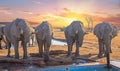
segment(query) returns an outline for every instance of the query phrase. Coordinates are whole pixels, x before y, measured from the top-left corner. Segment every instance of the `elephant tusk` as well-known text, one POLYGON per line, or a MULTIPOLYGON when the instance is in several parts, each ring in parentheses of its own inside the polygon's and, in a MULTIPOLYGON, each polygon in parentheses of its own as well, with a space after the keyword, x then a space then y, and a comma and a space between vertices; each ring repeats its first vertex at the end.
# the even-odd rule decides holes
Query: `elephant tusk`
POLYGON ((77 34, 78 34, 78 30, 74 33, 77 34))
POLYGON ((23 30, 21 28, 20 33, 21 34, 23 34, 23 30))

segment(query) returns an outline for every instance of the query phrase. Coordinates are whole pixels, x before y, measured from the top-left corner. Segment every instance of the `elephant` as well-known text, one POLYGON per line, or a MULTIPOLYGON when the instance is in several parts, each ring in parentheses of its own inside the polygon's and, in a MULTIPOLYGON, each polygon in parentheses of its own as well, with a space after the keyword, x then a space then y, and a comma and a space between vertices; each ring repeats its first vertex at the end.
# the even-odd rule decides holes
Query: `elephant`
POLYGON ((40 25, 37 26, 35 29, 36 39, 37 40, 38 46, 39 47, 39 55, 40 55, 40 57, 44 57, 44 60, 47 61, 49 60, 49 50, 50 50, 50 46, 51 46, 51 39, 52 39, 52 26, 47 21, 43 21, 40 25), (44 46, 44 48, 43 47, 44 46), (44 49, 44 50, 43 50, 44 49))
POLYGON ((79 47, 81 47, 83 43, 84 36, 86 32, 85 32, 83 24, 81 21, 73 21, 70 25, 65 28, 64 32, 67 43, 68 47, 68 52, 67 56, 71 56, 72 55, 71 51, 72 51, 73 44, 76 43, 76 48, 75 57, 78 57, 79 55, 79 47))
POLYGON ((15 59, 19 59, 19 50, 18 52, 19 41, 21 41, 21 45, 23 46, 23 53, 24 51, 23 55, 23 59, 26 59, 27 57, 27 44, 29 41, 31 32, 30 31, 30 27, 29 23, 25 20, 20 18, 18 18, 9 23, 4 27, 4 34, 6 38, 6 41, 8 49, 8 55, 6 56, 10 57, 10 53, 11 43, 14 47, 15 55, 15 59))
POLYGON ((94 31, 93 30, 94 35, 96 35, 98 39, 99 48, 99 52, 98 57, 100 58, 104 56, 102 55, 106 56, 106 53, 110 53, 111 52, 112 54, 111 46, 111 42, 113 38, 117 36, 118 32, 118 28, 114 25, 108 24, 110 23, 103 21, 105 22, 100 23, 95 26, 94 31))

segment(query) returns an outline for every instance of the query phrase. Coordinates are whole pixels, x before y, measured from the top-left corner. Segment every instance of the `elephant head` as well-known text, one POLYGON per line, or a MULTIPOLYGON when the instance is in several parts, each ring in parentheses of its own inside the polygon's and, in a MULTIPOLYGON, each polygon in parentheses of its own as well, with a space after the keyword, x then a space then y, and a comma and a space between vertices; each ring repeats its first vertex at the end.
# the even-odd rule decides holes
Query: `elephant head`
POLYGON ((65 31, 64 31, 67 42, 68 46, 68 56, 72 55, 71 54, 73 43, 76 42, 76 56, 80 55, 79 54, 79 47, 81 47, 83 42, 83 38, 85 34, 84 27, 83 28, 83 23, 80 21, 74 21, 67 27, 66 27, 65 31))

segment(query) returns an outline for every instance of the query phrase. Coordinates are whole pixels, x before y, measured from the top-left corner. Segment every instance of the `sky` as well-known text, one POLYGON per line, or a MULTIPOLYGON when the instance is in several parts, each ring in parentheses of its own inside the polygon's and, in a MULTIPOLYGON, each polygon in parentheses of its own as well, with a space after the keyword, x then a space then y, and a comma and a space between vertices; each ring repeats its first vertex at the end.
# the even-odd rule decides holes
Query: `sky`
POLYGON ((22 18, 27 20, 33 22, 41 23, 43 21, 47 21, 53 25, 54 26, 59 27, 63 27, 69 25, 72 21, 76 20, 79 20, 83 22, 86 27, 88 22, 87 22, 86 18, 91 19, 94 25, 103 21, 107 21, 111 23, 113 23, 120 24, 120 0, 0 0, 0 22, 10 22, 17 18, 22 18))

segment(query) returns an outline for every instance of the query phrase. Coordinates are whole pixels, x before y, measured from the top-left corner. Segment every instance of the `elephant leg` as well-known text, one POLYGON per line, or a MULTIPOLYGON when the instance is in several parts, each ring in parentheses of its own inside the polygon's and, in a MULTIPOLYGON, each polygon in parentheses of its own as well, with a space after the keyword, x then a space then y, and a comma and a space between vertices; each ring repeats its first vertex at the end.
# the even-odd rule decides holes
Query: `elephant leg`
POLYGON ((26 59, 27 57, 27 43, 23 41, 22 40, 23 52, 24 52, 23 55, 23 59, 26 59))
MULTIPOLYGON (((2 37, 4 38, 2 39, 4 43, 7 44, 7 40, 6 37, 2 37)), ((7 45, 5 45, 6 50, 8 48, 7 45)))
POLYGON ((70 37, 67 32, 66 30, 65 32, 65 37, 67 42, 68 50, 67 56, 71 56, 72 54, 71 55, 72 48, 72 44, 71 46, 72 42, 72 41, 70 37))
MULTIPOLYGON (((71 46, 73 46, 73 45, 75 41, 75 39, 73 39, 72 42, 71 46)), ((73 48, 74 47, 71 47, 71 52, 73 48)))
POLYGON ((72 55, 71 51, 72 53, 72 47, 74 42, 72 40, 68 40, 70 41, 67 41, 68 47, 68 52, 67 56, 71 56, 72 55))
POLYGON ((10 53, 11 43, 8 41, 6 41, 6 47, 8 47, 8 53, 7 57, 10 57, 10 53))
POLYGON ((110 42, 110 53, 112 53, 111 44, 111 39, 110 42))
POLYGON ((76 48, 75 57, 81 56, 79 54, 79 47, 81 47, 83 45, 79 43, 79 40, 76 40, 76 48))
POLYGON ((0 41, 0 49, 2 49, 1 42, 1 38, 0 41))
POLYGON ((46 41, 44 44, 44 50, 45 56, 44 57, 44 61, 48 61, 49 59, 49 52, 50 46, 46 41))
POLYGON ((19 42, 17 41, 15 41, 13 45, 14 45, 15 55, 15 59, 19 59, 19 55, 18 46, 19 42))
POLYGON ((107 39, 105 41, 106 52, 105 50, 105 56, 110 53, 111 47, 111 40, 107 39))
POLYGON ((104 45, 101 39, 98 39, 99 43, 98 41, 99 45, 99 52, 98 57, 101 58, 104 53, 104 45))
POLYGON ((43 57, 43 41, 41 40, 37 40, 39 49, 39 56, 42 57, 43 57))

